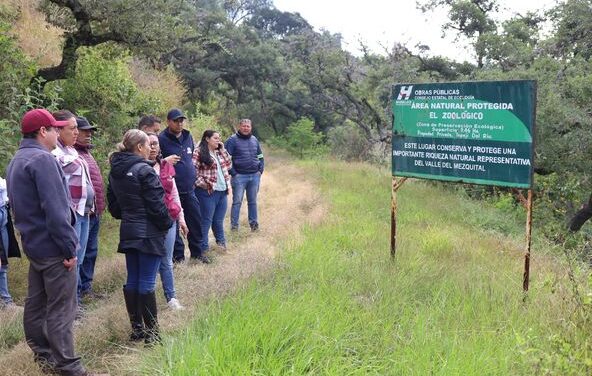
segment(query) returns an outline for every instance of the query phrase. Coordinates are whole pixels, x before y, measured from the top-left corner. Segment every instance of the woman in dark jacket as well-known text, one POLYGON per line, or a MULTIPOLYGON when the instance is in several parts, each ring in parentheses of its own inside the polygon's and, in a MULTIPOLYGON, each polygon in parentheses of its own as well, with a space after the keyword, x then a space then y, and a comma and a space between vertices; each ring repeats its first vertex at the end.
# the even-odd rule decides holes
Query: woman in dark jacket
POLYGON ((20 249, 16 239, 10 213, 8 202, 8 198, 5 179, 0 176, 0 308, 15 307, 16 305, 13 301, 11 295, 8 290, 7 272, 8 268, 8 257, 20 257, 20 249))
POLYGON ((107 194, 109 210, 113 217, 121 220, 118 252, 124 253, 126 257, 127 280, 123 290, 127 309, 132 327, 131 341, 144 339, 147 344, 158 339, 157 310, 155 292, 156 277, 162 256, 166 253, 164 245, 165 235, 173 222, 164 203, 164 190, 158 176, 148 160, 150 149, 148 136, 142 131, 133 129, 126 132, 122 142, 118 146, 118 151, 113 153, 110 158, 111 169, 107 194))

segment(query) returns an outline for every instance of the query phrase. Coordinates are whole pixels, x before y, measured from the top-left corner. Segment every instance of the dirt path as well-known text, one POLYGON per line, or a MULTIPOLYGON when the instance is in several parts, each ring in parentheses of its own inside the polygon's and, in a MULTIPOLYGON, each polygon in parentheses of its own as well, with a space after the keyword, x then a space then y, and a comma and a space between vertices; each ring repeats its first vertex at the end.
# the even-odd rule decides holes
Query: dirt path
MULTIPOLYGON (((228 243, 228 254, 219 254, 213 251, 214 263, 210 265, 196 264, 184 264, 175 268, 176 289, 179 300, 188 309, 174 312, 167 309, 163 299, 160 281, 157 286, 159 302, 159 321, 162 329, 165 333, 184 328, 194 315, 195 307, 213 297, 220 297, 234 291, 255 274, 266 271, 274 265, 274 256, 279 252, 278 243, 283 240, 297 238, 301 226, 307 223, 315 224, 321 221, 326 211, 320 196, 303 170, 294 166, 287 158, 276 154, 266 157, 266 171, 262 178, 259 200, 260 231, 252 234, 246 224, 246 200, 241 211, 241 228, 238 233, 227 233, 228 243)), ((128 332, 128 321, 119 287, 114 285, 112 295, 99 302, 75 328, 77 351, 89 369, 107 371, 112 375, 135 375, 143 346, 130 344, 127 340, 128 332)), ((0 357, 0 375, 42 375, 32 360, 31 352, 25 343, 20 343, 0 357)), ((98 263, 96 274, 110 277, 114 284, 126 273, 123 258, 116 256, 98 263)))

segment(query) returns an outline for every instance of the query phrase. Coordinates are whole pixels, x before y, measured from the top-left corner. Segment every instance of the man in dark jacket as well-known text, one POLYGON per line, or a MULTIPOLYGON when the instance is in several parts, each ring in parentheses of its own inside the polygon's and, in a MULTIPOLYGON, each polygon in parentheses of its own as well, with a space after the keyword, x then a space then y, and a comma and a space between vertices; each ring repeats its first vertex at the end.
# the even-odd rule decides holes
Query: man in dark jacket
POLYGON ((87 375, 79 357, 75 356, 72 328, 77 306, 76 297, 77 292, 76 255, 78 240, 74 227, 75 217, 70 205, 69 192, 62 169, 50 151, 56 147, 59 128, 69 125, 67 121, 58 121, 45 109, 36 109, 26 113, 21 122, 23 137, 19 148, 7 169, 7 180, 9 199, 13 209, 15 226, 20 231, 23 249, 30 262, 28 281, 28 289, 24 310, 23 325, 27 343, 34 353, 35 359, 41 366, 64 375, 87 375))
POLYGON ((103 180, 99 166, 90 151, 92 148, 92 136, 97 127, 91 125, 87 119, 83 117, 76 117, 77 127, 79 133, 74 147, 77 151, 79 156, 86 161, 89 168, 90 179, 92 183, 94 196, 91 201, 95 204, 89 206, 90 210, 89 217, 89 232, 84 260, 80 260, 82 263, 80 270, 81 292, 81 296, 85 296, 98 297, 92 290, 92 284, 94 273, 95 265, 98 253, 98 237, 99 233, 101 216, 105 208, 105 192, 103 180))
MULTIPOLYGON (((187 130, 183 129, 186 118, 179 109, 172 109, 167 116, 167 128, 159 134, 159 140, 161 151, 163 158, 173 155, 179 156, 178 161, 174 165, 176 175, 175 179, 179 194, 182 207, 184 211, 186 223, 189 230, 188 240, 191 257, 204 263, 209 263, 211 262, 207 256, 200 251, 201 233, 201 217, 198 199, 195 194, 196 170, 192 159, 195 146, 191 133, 187 130)), ((174 254, 173 257, 177 262, 183 260, 184 255, 174 254)))
POLYGON ((246 194, 248 205, 248 221, 252 231, 257 231, 259 227, 257 209, 257 196, 259 188, 261 176, 264 170, 264 159, 260 144, 256 137, 252 135, 252 129, 251 120, 247 119, 241 119, 239 123, 238 131, 227 140, 225 144, 226 149, 232 158, 232 167, 229 171, 232 177, 231 182, 233 194, 233 200, 231 210, 231 230, 238 230, 240 211, 244 194, 246 194))

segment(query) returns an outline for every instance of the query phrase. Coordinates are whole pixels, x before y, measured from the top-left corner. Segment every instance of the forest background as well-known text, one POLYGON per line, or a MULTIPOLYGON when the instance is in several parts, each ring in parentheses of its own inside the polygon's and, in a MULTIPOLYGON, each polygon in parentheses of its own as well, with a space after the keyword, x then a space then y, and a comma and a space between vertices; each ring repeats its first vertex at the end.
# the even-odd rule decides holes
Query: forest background
MULTIPOLYGON (((392 119, 391 90, 393 83, 480 80, 534 79, 538 81, 537 125, 535 159, 535 223, 550 240, 588 255, 591 232, 585 227, 580 235, 566 237, 565 222, 591 193, 592 109, 592 0, 567 0, 542 13, 519 14, 502 22, 496 21, 497 4, 496 0, 424 0, 417 4, 426 13, 443 6, 449 13, 443 32, 468 38, 476 60, 460 63, 431 53, 428 45, 407 46, 398 42, 377 54, 361 43, 359 57, 343 49, 341 35, 315 29, 299 14, 277 10, 271 0, 0 0, 0 166, 2 172, 16 149, 20 138, 18 123, 24 111, 33 107, 66 108, 86 117, 99 127, 94 154, 107 172, 107 155, 126 130, 135 127, 141 114, 155 114, 163 118, 171 107, 182 107, 189 115, 190 128, 197 138, 205 128, 219 129, 225 137, 231 134, 238 118, 252 118, 257 136, 265 142, 282 146, 301 156, 324 153, 347 160, 359 160, 388 165, 390 161, 392 119)), ((516 190, 465 185, 453 187, 466 190, 473 197, 490 200, 513 216, 522 214, 522 194, 516 190)))

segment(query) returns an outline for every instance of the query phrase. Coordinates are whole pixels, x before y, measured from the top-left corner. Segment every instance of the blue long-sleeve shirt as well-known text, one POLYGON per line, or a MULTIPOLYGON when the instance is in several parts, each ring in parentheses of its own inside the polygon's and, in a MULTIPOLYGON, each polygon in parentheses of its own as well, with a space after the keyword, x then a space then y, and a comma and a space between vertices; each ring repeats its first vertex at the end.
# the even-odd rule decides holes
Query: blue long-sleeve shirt
POLYGON ((20 231, 24 252, 31 258, 63 257, 65 259, 75 257, 78 244, 78 237, 74 228, 75 217, 70 205, 70 199, 68 187, 62 169, 53 155, 34 139, 23 139, 18 150, 8 166, 7 173, 7 187, 10 202, 14 212, 14 225, 20 231))
POLYGON ((264 169, 264 159, 260 144, 256 137, 252 135, 245 136, 237 132, 228 139, 225 144, 225 148, 232 158, 232 167, 229 171, 230 175, 243 174, 250 174, 258 172, 263 173, 264 169))

